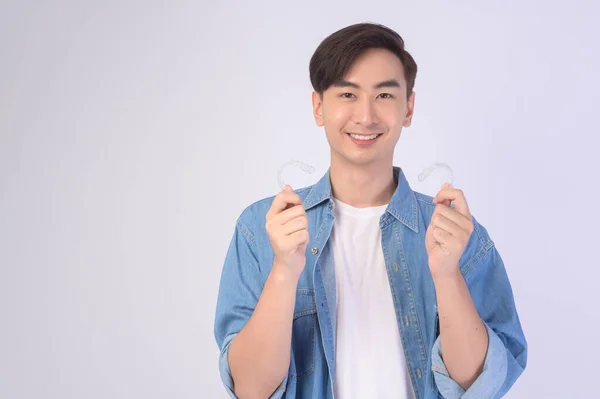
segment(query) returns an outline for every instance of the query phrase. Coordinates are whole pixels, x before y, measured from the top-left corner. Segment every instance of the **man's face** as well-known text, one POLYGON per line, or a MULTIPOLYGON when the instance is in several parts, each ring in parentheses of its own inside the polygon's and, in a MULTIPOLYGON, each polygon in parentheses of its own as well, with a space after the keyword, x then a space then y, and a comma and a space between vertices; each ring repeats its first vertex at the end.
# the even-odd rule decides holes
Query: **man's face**
POLYGON ((324 127, 332 153, 332 162, 339 162, 360 165, 376 163, 387 164, 393 162, 393 152, 401 133, 402 127, 410 126, 414 105, 414 92, 408 101, 406 97, 406 84, 402 64, 395 54, 383 49, 370 49, 361 55, 350 68, 343 79, 324 91, 322 99, 317 92, 313 93, 313 110, 317 124, 324 127))

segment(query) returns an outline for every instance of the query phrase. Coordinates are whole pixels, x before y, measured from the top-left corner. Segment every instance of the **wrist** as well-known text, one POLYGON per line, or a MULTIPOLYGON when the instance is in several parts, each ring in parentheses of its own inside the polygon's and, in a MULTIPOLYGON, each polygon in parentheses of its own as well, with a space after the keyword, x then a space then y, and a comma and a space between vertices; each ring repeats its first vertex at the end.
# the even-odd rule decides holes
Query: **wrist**
POLYGON ((460 283, 464 283, 464 279, 461 272, 459 267, 457 266, 450 271, 443 273, 437 273, 434 275, 432 275, 433 280, 436 290, 448 286, 455 286, 460 283))
POLYGON ((295 289, 298 283, 300 275, 287 265, 278 263, 276 260, 273 264, 272 269, 270 273, 270 278, 275 282, 280 285, 284 285, 292 287, 295 289))

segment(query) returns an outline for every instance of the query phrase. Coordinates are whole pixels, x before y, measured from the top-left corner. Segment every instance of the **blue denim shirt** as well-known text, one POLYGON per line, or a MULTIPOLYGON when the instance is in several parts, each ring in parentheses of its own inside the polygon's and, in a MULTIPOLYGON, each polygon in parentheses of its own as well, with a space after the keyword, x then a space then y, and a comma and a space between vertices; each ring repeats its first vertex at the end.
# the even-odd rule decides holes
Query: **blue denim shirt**
MULTIPOLYGON (((435 208, 431 197, 412 190, 400 168, 394 166, 394 177, 398 186, 380 222, 384 257, 406 361, 416 398, 499 398, 507 392, 526 367, 527 345, 515 306, 511 287, 503 262, 486 229, 473 218, 474 229, 460 262, 460 268, 479 314, 486 326, 489 336, 489 344, 482 373, 467 391, 450 378, 441 356, 435 286, 430 273, 425 245, 425 233, 435 208)), ((291 358, 288 374, 270 398, 333 398, 333 378, 335 374, 336 328, 336 289, 332 251, 329 243, 334 217, 329 170, 317 184, 295 191, 301 197, 308 217, 310 239, 306 254, 306 264, 297 286, 292 333, 291 358)), ((218 295, 214 333, 220 352, 220 375, 227 391, 235 398, 227 356, 229 345, 251 316, 272 266, 274 257, 265 227, 265 218, 274 197, 270 197, 248 206, 239 217, 224 263, 218 295)))

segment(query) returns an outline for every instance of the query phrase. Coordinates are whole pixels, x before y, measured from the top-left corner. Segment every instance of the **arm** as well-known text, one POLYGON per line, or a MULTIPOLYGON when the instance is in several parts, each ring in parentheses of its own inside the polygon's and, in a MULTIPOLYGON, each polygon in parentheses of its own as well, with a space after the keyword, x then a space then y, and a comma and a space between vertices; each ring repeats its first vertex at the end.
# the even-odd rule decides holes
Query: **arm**
POLYGON ((221 350, 220 372, 226 388, 232 397, 249 398, 280 398, 285 390, 290 363, 293 317, 296 298, 296 287, 306 261, 305 253, 309 238, 307 217, 299 196, 287 187, 274 198, 266 217, 266 228, 274 255, 274 261, 266 279, 260 269, 254 234, 243 221, 246 213, 238 219, 234 235, 227 253, 220 284, 215 324, 215 336, 221 350))
POLYGON ((220 349, 220 374, 227 391, 232 398, 277 398, 282 396, 289 365, 292 320, 295 301, 295 285, 277 273, 278 268, 274 267, 264 285, 256 253, 254 237, 241 218, 237 222, 236 228, 225 258, 219 288, 214 329, 215 337, 220 349))
POLYGON ((440 325, 440 336, 436 339, 432 352, 432 368, 437 387, 444 398, 480 399, 501 397, 509 390, 526 367, 527 347, 515 305, 511 286, 503 262, 487 232, 471 215, 462 191, 445 184, 433 201, 437 204, 425 238, 429 257, 429 264, 435 287, 440 325))
POLYGON ((235 393, 241 398, 261 398, 270 397, 285 378, 289 369, 293 314, 295 304, 297 279, 291 278, 276 265, 274 265, 263 290, 255 310, 246 325, 233 340, 230 347, 228 358, 231 372, 235 385, 235 393))
MULTIPOLYGON (((467 298, 463 288, 468 287, 470 302, 475 308, 486 333, 487 341, 483 362, 469 383, 468 387, 462 386, 460 376, 455 374, 461 372, 454 362, 460 363, 460 355, 453 345, 465 345, 465 337, 452 338, 458 330, 452 331, 452 326, 457 326, 473 339, 471 349, 465 349, 465 365, 470 371, 477 356, 473 352, 481 350, 479 339, 479 330, 473 331, 476 325, 471 305, 466 306, 469 316, 458 316, 458 306, 449 306, 442 298, 438 298, 440 321, 440 335, 434 344, 432 352, 432 367, 437 388, 445 399, 473 399, 500 398, 506 394, 526 368, 527 360, 527 343, 521 325, 515 304, 511 286, 502 258, 488 236, 484 228, 475 221, 475 236, 465 255, 461 269, 465 275, 463 279, 464 285, 458 282, 463 297, 467 298), (459 323, 468 323, 471 327, 456 324, 446 325, 445 331, 441 307, 445 307, 445 314, 453 313, 448 320, 459 323)), ((445 290, 436 288, 446 300, 450 297, 445 290)))
POLYGON ((436 292, 439 318, 442 357, 450 377, 465 390, 469 388, 481 373, 486 355, 489 341, 487 330, 476 309, 465 281, 458 267, 453 275, 434 280, 436 292))

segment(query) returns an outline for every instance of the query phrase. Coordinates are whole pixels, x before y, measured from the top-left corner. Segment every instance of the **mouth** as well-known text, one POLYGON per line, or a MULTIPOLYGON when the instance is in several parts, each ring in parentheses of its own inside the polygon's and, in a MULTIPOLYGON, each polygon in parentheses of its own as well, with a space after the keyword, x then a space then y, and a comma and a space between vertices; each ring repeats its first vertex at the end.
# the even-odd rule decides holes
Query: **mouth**
POLYGON ((346 133, 355 144, 363 146, 372 144, 373 143, 380 137, 384 134, 383 133, 377 134, 367 135, 348 133, 346 133))

